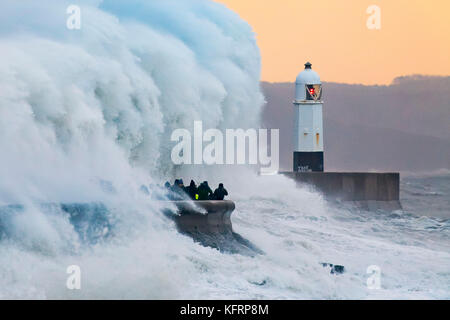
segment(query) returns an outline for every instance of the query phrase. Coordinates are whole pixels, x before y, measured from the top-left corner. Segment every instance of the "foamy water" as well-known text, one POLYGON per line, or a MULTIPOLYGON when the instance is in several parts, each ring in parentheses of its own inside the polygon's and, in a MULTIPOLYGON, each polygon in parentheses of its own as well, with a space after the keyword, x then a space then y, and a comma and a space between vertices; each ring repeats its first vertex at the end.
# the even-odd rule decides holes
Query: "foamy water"
POLYGON ((363 212, 330 206, 319 195, 306 190, 293 188, 293 183, 282 177, 248 178, 250 184, 258 185, 249 195, 230 182, 230 188, 235 194, 237 209, 233 216, 234 229, 262 250, 264 254, 252 257, 238 254, 223 254, 214 249, 203 247, 177 232, 171 222, 149 208, 145 212, 116 207, 111 216, 127 220, 116 222, 114 236, 96 244, 82 242, 64 216, 44 214, 29 221, 33 214, 15 221, 16 236, 3 239, 0 246, 1 298, 62 298, 66 299, 89 298, 141 298, 256 299, 341 299, 416 298, 420 299, 449 298, 449 243, 450 228, 448 222, 425 217, 415 217, 403 211, 391 212, 363 212), (67 265, 78 264, 82 271, 82 290, 70 291, 65 287, 67 265), (371 264, 381 268, 381 290, 368 290, 366 283, 369 276, 366 271, 371 264), (328 262, 344 265, 347 271, 341 275, 331 275, 328 268, 323 268, 318 262, 328 262), (279 193, 269 195, 269 186, 276 186, 279 193))

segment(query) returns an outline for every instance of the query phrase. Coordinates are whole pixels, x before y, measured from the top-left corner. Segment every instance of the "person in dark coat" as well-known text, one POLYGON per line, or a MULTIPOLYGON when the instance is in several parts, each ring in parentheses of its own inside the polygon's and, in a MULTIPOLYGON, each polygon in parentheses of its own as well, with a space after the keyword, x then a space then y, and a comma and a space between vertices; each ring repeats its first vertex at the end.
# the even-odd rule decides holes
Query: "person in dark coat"
POLYGON ((223 183, 220 183, 218 188, 214 191, 214 195, 213 196, 214 200, 224 200, 225 196, 228 196, 228 192, 227 191, 224 187, 223 183))
POLYGON ((198 196, 198 189, 194 181, 192 180, 191 180, 190 184, 187 188, 186 186, 186 192, 192 200, 197 200, 198 196))
POLYGON ((212 198, 213 194, 213 193, 210 187, 209 186, 207 181, 204 181, 198 188, 199 200, 209 200, 212 198))
POLYGON ((174 191, 176 191, 174 190, 178 187, 179 181, 180 180, 176 179, 175 180, 173 185, 171 185, 171 190, 174 191))
POLYGON ((182 179, 176 179, 173 186, 171 186, 171 191, 172 191, 170 200, 182 200, 185 198, 186 198, 185 188, 182 179))

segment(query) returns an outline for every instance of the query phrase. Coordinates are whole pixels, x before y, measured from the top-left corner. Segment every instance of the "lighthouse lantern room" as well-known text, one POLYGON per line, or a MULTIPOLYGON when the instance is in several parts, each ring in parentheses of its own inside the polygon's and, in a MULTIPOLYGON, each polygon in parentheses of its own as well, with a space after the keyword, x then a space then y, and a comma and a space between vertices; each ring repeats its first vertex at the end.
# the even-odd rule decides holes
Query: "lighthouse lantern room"
POLYGON ((319 75, 313 70, 311 63, 307 62, 304 69, 298 76, 296 80, 296 96, 294 102, 295 125, 294 128, 294 141, 293 166, 295 172, 324 172, 324 166, 323 128, 323 113, 322 86, 319 75))

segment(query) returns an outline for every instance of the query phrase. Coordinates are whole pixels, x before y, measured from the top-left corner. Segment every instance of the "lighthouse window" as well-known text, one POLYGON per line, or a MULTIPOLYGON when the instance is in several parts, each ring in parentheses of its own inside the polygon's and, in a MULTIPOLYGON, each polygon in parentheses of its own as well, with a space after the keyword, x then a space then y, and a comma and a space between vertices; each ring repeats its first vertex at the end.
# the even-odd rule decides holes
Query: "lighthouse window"
POLYGON ((315 101, 320 100, 322 96, 321 85, 306 85, 306 100, 311 100, 315 101))

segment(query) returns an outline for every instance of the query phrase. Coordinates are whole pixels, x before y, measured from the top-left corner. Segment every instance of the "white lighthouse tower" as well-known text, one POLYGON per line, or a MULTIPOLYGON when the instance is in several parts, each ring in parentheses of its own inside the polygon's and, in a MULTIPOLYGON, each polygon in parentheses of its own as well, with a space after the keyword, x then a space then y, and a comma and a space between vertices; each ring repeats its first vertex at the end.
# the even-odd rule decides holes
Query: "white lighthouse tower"
POLYGON ((296 94, 294 102, 295 119, 294 136, 294 143, 293 166, 294 172, 324 172, 324 166, 323 129, 323 112, 322 87, 319 75, 311 68, 311 63, 307 62, 303 71, 298 76, 296 80, 296 94))

